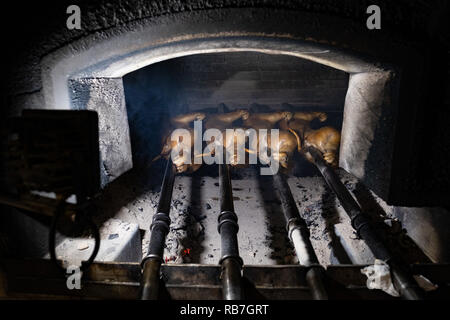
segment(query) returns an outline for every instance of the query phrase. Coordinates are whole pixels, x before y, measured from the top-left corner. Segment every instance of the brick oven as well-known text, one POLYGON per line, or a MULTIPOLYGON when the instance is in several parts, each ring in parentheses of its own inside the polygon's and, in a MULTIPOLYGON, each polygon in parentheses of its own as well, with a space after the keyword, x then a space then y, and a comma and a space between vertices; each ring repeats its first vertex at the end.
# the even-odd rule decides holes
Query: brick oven
MULTIPOLYGON (((81 31, 51 25, 48 38, 38 33, 22 56, 15 58, 4 111, 16 131, 5 138, 2 171, 7 177, 12 171, 9 159, 20 157, 19 174, 23 188, 9 182, 2 185, 2 275, 9 287, 0 294, 20 297, 24 294, 97 298, 190 299, 418 299, 448 296, 449 243, 449 216, 448 125, 448 90, 448 59, 445 55, 445 36, 422 16, 433 17, 438 25, 442 18, 436 8, 414 3, 403 7, 406 18, 398 20, 394 13, 383 15, 383 29, 370 32, 365 26, 365 10, 349 1, 333 5, 325 1, 279 2, 190 1, 183 5, 175 1, 132 4, 130 0, 115 5, 103 3, 81 5, 83 17, 81 31), (175 128, 173 119, 188 114, 202 114, 200 121, 207 128, 208 119, 242 110, 251 115, 289 113, 288 125, 295 114, 324 114, 308 121, 309 130, 331 127, 340 135, 333 166, 325 154, 304 135, 283 128, 279 118, 272 127, 286 131, 297 144, 289 156, 289 166, 272 175, 260 175, 262 165, 203 164, 191 172, 176 172, 172 159, 162 152, 168 136, 175 128), (55 161, 41 178, 32 155, 41 138, 71 151, 90 155, 73 161, 72 155, 55 161), (83 266, 84 289, 69 291, 59 266, 83 266), (36 187, 50 175, 63 176, 69 172, 70 192, 36 187), (83 229, 71 234, 58 224, 71 213, 73 222, 83 229), (378 284, 383 271, 390 275, 387 284, 378 284), (23 144, 13 150, 9 142, 13 138, 23 144)), ((382 0, 382 12, 398 12, 398 6, 382 0)), ((236 118, 230 128, 245 127, 246 117, 236 118)), ((183 129, 194 130, 192 120, 183 129)), ((252 148, 245 142, 249 155, 252 148)))

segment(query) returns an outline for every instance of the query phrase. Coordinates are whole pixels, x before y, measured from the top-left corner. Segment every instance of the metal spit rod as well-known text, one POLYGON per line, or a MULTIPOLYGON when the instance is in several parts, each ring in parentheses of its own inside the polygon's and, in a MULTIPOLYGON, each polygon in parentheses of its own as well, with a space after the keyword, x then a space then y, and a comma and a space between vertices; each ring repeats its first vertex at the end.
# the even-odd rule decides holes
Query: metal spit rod
POLYGON ((391 254, 373 229, 369 220, 349 191, 341 181, 333 169, 327 165, 320 151, 312 147, 309 147, 304 151, 310 154, 314 161, 314 163, 321 173, 327 184, 336 195, 344 209, 350 218, 352 226, 360 237, 364 240, 376 258, 386 261, 390 267, 394 285, 402 297, 409 300, 418 300, 423 299, 423 295, 422 290, 418 288, 417 284, 410 274, 396 261, 393 258, 391 254))
POLYGON ((324 284, 324 269, 320 264, 310 241, 310 233, 305 221, 301 217, 290 189, 284 175, 277 173, 273 177, 281 202, 282 208, 287 224, 286 226, 290 239, 294 245, 295 249, 300 265, 310 267, 306 274, 306 280, 314 300, 327 300, 328 296, 324 284))
POLYGON ((157 213, 153 216, 152 223, 150 227, 151 234, 150 239, 148 254, 142 261, 141 265, 143 269, 141 288, 141 300, 154 300, 158 299, 159 286, 160 280, 160 267, 163 260, 163 256, 165 240, 169 231, 171 221, 169 216, 174 182, 175 178, 175 172, 170 159, 168 159, 166 166, 162 184, 160 197, 157 209, 157 213))
POLYGON ((219 262, 222 267, 222 272, 221 276, 222 282, 222 291, 224 300, 239 300, 243 299, 241 275, 241 271, 243 263, 242 259, 239 255, 239 250, 238 246, 237 233, 239 228, 238 223, 238 218, 234 211, 232 188, 229 165, 225 164, 219 164, 220 198, 220 214, 218 218, 218 231, 221 236, 221 258, 219 262))

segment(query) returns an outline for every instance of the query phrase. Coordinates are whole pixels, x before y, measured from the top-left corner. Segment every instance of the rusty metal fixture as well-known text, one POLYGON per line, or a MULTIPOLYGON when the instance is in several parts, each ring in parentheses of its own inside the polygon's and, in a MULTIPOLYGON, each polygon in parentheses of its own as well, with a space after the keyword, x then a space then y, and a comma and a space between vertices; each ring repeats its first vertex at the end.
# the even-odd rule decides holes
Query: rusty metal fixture
POLYGON ((314 163, 322 175, 327 184, 336 195, 351 221, 352 226, 355 230, 360 238, 364 240, 376 258, 385 261, 390 267, 394 285, 397 290, 403 298, 410 300, 419 300, 423 299, 423 293, 413 278, 398 261, 396 261, 387 248, 378 236, 372 227, 369 219, 362 211, 359 205, 345 186, 340 180, 333 169, 327 165, 320 151, 312 147, 308 147, 303 151, 310 155, 314 163))
POLYGON ((223 299, 228 300, 243 300, 242 276, 241 272, 242 265, 239 259, 231 258, 225 258, 221 263, 221 273, 220 277, 222 281, 222 291, 223 299))
POLYGON ((312 298, 315 300, 328 300, 329 298, 325 285, 325 273, 324 268, 320 265, 310 266, 310 267, 306 274, 306 281, 311 292, 312 298))
POLYGON ((282 173, 277 173, 273 178, 281 203, 282 210, 287 223, 286 226, 289 236, 289 238, 293 244, 300 264, 309 267, 306 277, 308 285, 315 300, 328 300, 328 295, 325 288, 323 275, 324 271, 323 267, 319 263, 316 254, 310 240, 310 234, 305 221, 301 217, 290 189, 285 177, 282 173))
MULTIPOLYGON (((53 299, 57 298, 110 299, 140 299, 141 272, 139 263, 123 262, 94 262, 83 276, 83 285, 80 290, 69 290, 66 285, 66 280, 48 259, 3 259, 1 263, 0 274, 7 282, 8 296, 16 298, 46 295, 53 299)), ((244 266, 241 271, 246 280, 243 284, 248 299, 257 300, 265 299, 274 300, 299 300, 312 298, 306 279, 307 272, 310 268, 299 265, 244 266)), ((210 299, 218 300, 222 299, 222 286, 220 280, 221 266, 217 265, 189 264, 162 264, 161 268, 162 280, 159 285, 164 285, 170 299, 178 300, 201 299, 205 300, 210 299)), ((366 277, 360 273, 364 265, 329 265, 325 271, 326 278, 330 280, 327 284, 330 299, 372 300, 376 299, 389 300, 399 300, 380 290, 369 290, 366 285, 366 277)), ((450 287, 450 264, 413 264, 409 266, 414 274, 422 275, 434 283, 438 283, 440 288, 427 294, 427 298, 434 299, 448 299, 448 294, 450 287)))
POLYGON ((157 213, 153 216, 153 220, 150 228, 151 234, 148 253, 141 263, 143 275, 141 286, 141 300, 157 299, 159 290, 160 267, 163 260, 163 255, 166 236, 170 229, 170 208, 175 177, 175 172, 171 160, 169 159, 166 165, 165 172, 162 184, 160 197, 157 209, 157 213))
POLYGON ((143 262, 143 271, 141 283, 141 300, 157 300, 159 296, 160 284, 159 286, 160 280, 160 275, 161 261, 157 259, 148 259, 143 262))
POLYGON ((243 299, 241 270, 243 263, 242 259, 239 255, 239 251, 237 237, 237 233, 239 228, 237 216, 234 211, 232 188, 229 165, 225 164, 219 164, 220 208, 221 212, 218 218, 218 230, 221 236, 221 258, 219 262, 222 267, 221 280, 222 278, 222 290, 223 298, 227 300, 239 300, 243 299))

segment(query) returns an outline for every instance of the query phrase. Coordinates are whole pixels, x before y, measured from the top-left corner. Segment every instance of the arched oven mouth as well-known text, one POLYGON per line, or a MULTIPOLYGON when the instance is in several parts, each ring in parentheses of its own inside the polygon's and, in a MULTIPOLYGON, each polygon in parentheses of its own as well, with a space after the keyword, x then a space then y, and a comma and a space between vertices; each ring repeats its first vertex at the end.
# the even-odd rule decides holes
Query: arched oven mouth
POLYGON ((423 155, 416 150, 437 133, 424 132, 431 124, 419 121, 427 90, 438 82, 426 73, 439 63, 430 62, 419 42, 402 38, 400 30, 389 35, 379 30, 359 30, 359 17, 298 10, 287 5, 281 9, 255 4, 244 7, 219 7, 214 3, 204 8, 180 7, 167 12, 158 6, 132 20, 134 9, 121 7, 128 17, 111 27, 95 27, 74 37, 63 32, 51 51, 46 46, 24 70, 37 71, 39 89, 27 91, 18 98, 20 106, 37 106, 37 110, 25 110, 8 124, 8 175, 7 193, 0 192, 0 203, 6 205, 6 230, 0 229, 0 254, 4 243, 11 254, 4 262, 10 292, 22 294, 30 292, 84 297, 154 299, 324 299, 343 298, 417 300, 446 294, 448 279, 442 272, 448 265, 429 263, 444 260, 446 209, 423 206, 447 204, 445 168, 425 168, 442 144, 435 140, 423 155))

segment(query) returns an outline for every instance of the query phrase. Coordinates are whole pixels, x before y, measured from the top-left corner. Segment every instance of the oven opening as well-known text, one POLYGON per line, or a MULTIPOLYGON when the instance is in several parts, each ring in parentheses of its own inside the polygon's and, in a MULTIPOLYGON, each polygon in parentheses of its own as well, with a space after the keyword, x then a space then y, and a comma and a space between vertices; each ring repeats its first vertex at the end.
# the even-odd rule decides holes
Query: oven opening
MULTIPOLYGON (((107 207, 125 203, 123 198, 138 196, 137 200, 124 204, 120 215, 122 220, 138 223, 141 230, 148 230, 155 212, 166 161, 165 157, 159 158, 167 137, 177 127, 171 123, 171 119, 198 113, 207 115, 201 124, 208 129, 209 119, 221 114, 228 115, 243 110, 248 111, 251 115, 274 114, 276 118, 269 129, 281 129, 276 113, 287 112, 297 114, 313 115, 308 123, 312 131, 328 126, 341 132, 344 105, 349 78, 347 73, 306 60, 286 55, 273 55, 251 52, 236 52, 194 55, 168 60, 140 69, 127 75, 123 78, 135 174, 128 176, 124 183, 114 183, 113 192, 122 196, 108 198, 105 211, 110 212, 107 207), (135 187, 137 180, 143 183, 142 188, 135 187)), ((204 161, 199 168, 190 168, 176 175, 172 199, 171 214, 172 222, 163 257, 169 263, 187 263, 216 264, 220 258, 220 236, 217 232, 217 217, 220 213, 218 165, 207 165, 204 161)), ((261 175, 259 165, 231 166, 232 189, 235 210, 239 215, 239 248, 245 264, 296 264, 298 261, 285 229, 286 223, 280 208, 280 200, 275 194, 272 176, 261 175)), ((340 262, 330 245, 335 235, 329 232, 339 219, 335 206, 335 199, 326 188, 315 166, 305 159, 293 146, 288 168, 280 167, 289 177, 288 181, 295 197, 307 214, 305 218, 311 230, 313 242, 321 263, 326 265, 340 262)), ((247 122, 238 115, 227 125, 227 129, 242 128, 247 122)), ((151 233, 145 232, 143 240, 143 253, 147 251, 151 233)), ((180 126, 193 129, 193 120, 180 126)))

